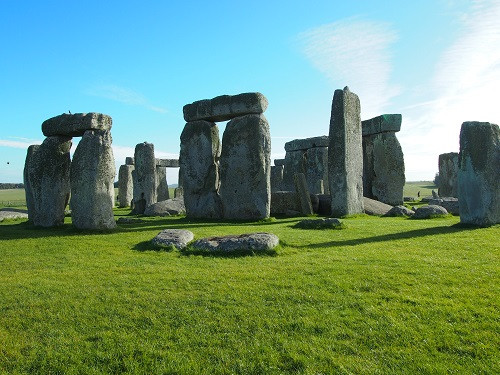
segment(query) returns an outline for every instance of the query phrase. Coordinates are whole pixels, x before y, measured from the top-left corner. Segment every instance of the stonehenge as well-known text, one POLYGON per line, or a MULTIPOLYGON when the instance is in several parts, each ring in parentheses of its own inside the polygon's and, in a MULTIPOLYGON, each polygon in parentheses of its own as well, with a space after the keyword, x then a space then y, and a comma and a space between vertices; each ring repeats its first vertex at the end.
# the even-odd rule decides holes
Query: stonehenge
POLYGON ((183 111, 186 124, 182 132, 179 162, 180 168, 179 177, 181 181, 187 216, 195 218, 223 218, 241 220, 267 218, 270 212, 270 150, 271 152, 269 125, 263 114, 268 105, 267 99, 261 93, 245 93, 233 96, 225 95, 211 99, 201 100, 184 106, 183 111), (218 128, 216 122, 229 120, 224 132, 221 145, 218 128))
POLYGON ((460 150, 458 158, 458 195, 460 219, 461 223, 482 226, 488 226, 500 223, 500 181, 499 177, 500 163, 500 131, 498 125, 487 122, 464 122, 461 127, 460 136, 460 150))
POLYGON ((132 173, 135 167, 129 164, 125 164, 120 166, 118 176, 118 199, 119 207, 127 207, 131 205, 133 198, 133 180, 132 173))
POLYGON ((64 114, 50 118, 42 123, 42 132, 46 137, 41 146, 29 146, 24 171, 24 178, 29 220, 36 226, 50 227, 64 224, 65 208, 71 193, 72 222, 74 226, 80 229, 110 229, 116 226, 113 215, 115 166, 111 144, 111 134, 112 120, 110 116, 98 113, 78 113, 74 114, 64 114), (75 150, 73 160, 69 159, 72 137, 83 137, 75 150))
POLYGON ((438 195, 444 197, 458 197, 457 183, 458 167, 458 158, 459 154, 455 152, 440 154, 438 159, 439 177, 438 195))

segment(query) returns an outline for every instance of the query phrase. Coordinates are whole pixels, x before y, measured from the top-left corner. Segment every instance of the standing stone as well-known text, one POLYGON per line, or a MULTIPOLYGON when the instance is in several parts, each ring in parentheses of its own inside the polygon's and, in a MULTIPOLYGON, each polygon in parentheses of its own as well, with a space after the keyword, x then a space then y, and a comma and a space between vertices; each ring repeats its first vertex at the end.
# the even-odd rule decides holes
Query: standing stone
POLYGON ((74 226, 80 229, 111 229, 117 227, 113 216, 115 165, 111 144, 112 140, 110 132, 106 130, 88 130, 84 134, 75 151, 71 167, 71 198, 72 220, 74 226))
POLYGON ((167 176, 166 167, 161 166, 157 165, 156 167, 157 183, 157 201, 160 202, 169 199, 169 193, 167 180, 167 176))
POLYGON ((328 179, 328 147, 316 147, 310 148, 306 151, 306 179, 308 184, 309 192, 316 194, 329 194, 328 179), (321 191, 321 186, 323 186, 323 191, 321 191))
POLYGON ((220 144, 218 128, 215 123, 206 121, 194 121, 186 123, 180 138, 179 175, 181 187, 182 187, 187 216, 194 218, 220 218, 222 214, 220 199, 218 195, 219 183, 219 175, 218 166, 220 155, 220 144))
POLYGON ((449 153, 439 154, 438 164, 439 166, 439 178, 438 195, 444 197, 458 197, 457 185, 458 163, 458 153, 453 152, 449 153))
POLYGON ((134 157, 126 157, 125 162, 126 165, 134 165, 135 163, 134 157))
POLYGON ((461 223, 487 226, 500 223, 500 180, 499 176, 500 166, 500 131, 498 125, 485 122, 464 122, 461 127, 458 178, 459 211, 461 223))
POLYGON ((154 154, 154 145, 150 143, 144 142, 136 145, 134 154, 135 168, 133 172, 133 199, 134 207, 133 212, 136 214, 143 214, 146 207, 157 202, 156 162, 154 154))
POLYGON ((363 190, 364 196, 394 206, 403 204, 403 190, 405 182, 405 169, 403 152, 400 144, 394 132, 384 132, 378 134, 363 136, 362 140, 363 144, 363 190))
POLYGON ((133 182, 132 173, 134 169, 134 165, 121 165, 119 169, 118 182, 118 197, 119 207, 130 207, 133 197, 133 182))
POLYGON ((221 179, 220 194, 223 206, 224 218, 229 219, 249 219, 256 220, 269 217, 270 211, 270 158, 271 146, 269 125, 264 115, 246 115, 232 120, 228 123, 223 135, 220 165, 221 179))
POLYGON ((301 212, 305 215, 312 215, 313 211, 309 192, 307 186, 305 175, 302 173, 297 173, 294 177, 294 181, 296 189, 300 202, 301 212))
POLYGON ((328 159, 329 171, 328 175, 331 197, 332 216, 338 217, 363 212, 363 184, 362 180, 363 168, 362 135, 360 115, 360 102, 357 95, 350 92, 347 86, 342 90, 336 90, 333 98, 329 134, 329 150, 328 159))
POLYGON ((50 227, 64 225, 65 208, 68 202, 70 191, 70 159, 71 137, 63 136, 51 136, 46 138, 40 146, 30 146, 26 160, 25 171, 25 175, 28 189, 26 193, 29 219, 35 226, 50 227))
POLYGON ((280 166, 271 166, 271 173, 270 177, 271 191, 273 192, 282 190, 283 174, 284 167, 282 165, 280 166))
POLYGON ((28 220, 33 222, 36 208, 33 187, 31 186, 30 175, 30 171, 33 170, 33 156, 39 149, 40 145, 30 145, 28 148, 25 163, 23 176, 25 192, 26 202, 27 207, 28 211, 28 220))
POLYGON ((285 156, 282 189, 285 191, 295 191, 294 178, 295 173, 302 173, 306 174, 306 157, 305 150, 298 150, 294 151, 287 151, 285 156))

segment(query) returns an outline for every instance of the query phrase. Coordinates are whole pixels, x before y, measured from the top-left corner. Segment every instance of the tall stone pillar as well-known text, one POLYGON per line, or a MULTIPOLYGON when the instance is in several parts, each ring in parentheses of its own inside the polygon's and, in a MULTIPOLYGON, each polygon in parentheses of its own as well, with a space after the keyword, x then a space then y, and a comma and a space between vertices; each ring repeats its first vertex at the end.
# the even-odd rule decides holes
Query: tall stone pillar
POLYGON ((118 197, 119 207, 130 207, 133 197, 133 184, 132 173, 134 169, 134 165, 121 165, 119 169, 118 182, 118 197))
POLYGON ((457 198, 458 196, 457 186, 458 186, 457 180, 458 168, 458 153, 454 152, 448 153, 440 154, 438 160, 439 174, 439 178, 438 195, 442 197, 453 197, 457 198))
POLYGON ((328 176, 330 189, 331 199, 332 216, 341 216, 359 213, 363 213, 363 166, 362 135, 360 113, 360 102, 358 97, 346 87, 342 90, 336 90, 333 98, 329 134, 329 172, 328 176))
POLYGON ((133 212, 136 214, 143 214, 145 209, 149 206, 157 202, 157 191, 156 168, 156 161, 154 153, 154 145, 150 143, 144 142, 136 145, 134 157, 135 168, 132 173, 133 179, 133 197, 134 207, 133 212))
POLYGON ((166 170, 167 168, 160 165, 156 165, 157 185, 157 200, 158 202, 163 201, 169 199, 169 192, 167 180, 167 172, 166 170))
POLYGON ((34 221, 35 212, 36 208, 33 188, 31 184, 30 174, 33 169, 33 156, 39 149, 40 145, 30 145, 28 148, 24 168, 23 177, 25 193, 27 209, 28 209, 28 220, 32 222, 34 221))

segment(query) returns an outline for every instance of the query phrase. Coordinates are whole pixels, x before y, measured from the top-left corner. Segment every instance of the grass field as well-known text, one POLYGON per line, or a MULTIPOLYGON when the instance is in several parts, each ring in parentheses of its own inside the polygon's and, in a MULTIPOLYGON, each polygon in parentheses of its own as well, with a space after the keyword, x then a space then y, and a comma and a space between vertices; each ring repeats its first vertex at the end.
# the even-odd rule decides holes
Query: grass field
MULTIPOLYGON (((100 233, 81 232, 71 227, 69 217, 64 227, 50 230, 32 228, 26 222, 12 221, 0 225, 0 373, 43 373, 266 374, 335 374, 500 373, 499 254, 500 226, 478 229, 460 226, 456 217, 420 221, 408 219, 359 216, 343 220, 348 228, 341 230, 306 230, 291 228, 299 219, 279 219, 253 223, 233 223, 192 221, 179 217, 145 219, 144 223, 120 225, 116 231, 100 233), (264 231, 280 236, 281 244, 276 252, 227 257, 187 251, 155 251, 147 242, 164 228, 182 228, 192 230, 196 237, 264 231)), ((116 216, 129 214, 127 210, 116 210, 116 216)))

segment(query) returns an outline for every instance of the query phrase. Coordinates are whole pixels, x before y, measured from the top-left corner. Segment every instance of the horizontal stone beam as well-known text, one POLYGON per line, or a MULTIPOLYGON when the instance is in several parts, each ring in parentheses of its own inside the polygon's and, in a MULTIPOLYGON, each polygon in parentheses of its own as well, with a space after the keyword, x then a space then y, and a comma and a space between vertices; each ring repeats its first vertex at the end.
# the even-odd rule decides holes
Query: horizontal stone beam
POLYGON ((158 159, 157 157, 156 161, 156 165, 160 167, 166 167, 175 168, 179 167, 179 160, 177 159, 158 159))
POLYGON ((268 102, 265 96, 260 93, 256 92, 254 93, 244 93, 232 96, 228 95, 219 96, 212 99, 207 99, 194 102, 183 107, 184 120, 188 122, 202 120, 214 122, 231 120, 236 117, 251 114, 259 114, 264 112, 267 108, 268 102))
POLYGON ((329 137, 325 135, 326 136, 321 136, 303 139, 296 139, 285 143, 285 151, 291 151, 306 150, 311 148, 320 147, 328 147, 329 143, 329 137))
POLYGON ((285 159, 274 159, 274 165, 277 166, 284 166, 285 164, 285 159))
POLYGON ((399 132, 401 127, 402 119, 402 114, 385 114, 368 120, 362 121, 362 136, 366 136, 386 132, 399 132))
POLYGON ((88 130, 110 130, 112 126, 112 118, 107 115, 99 113, 77 113, 73 114, 63 114, 56 116, 44 121, 42 124, 42 131, 45 136, 71 136, 69 137, 82 136, 88 130))

